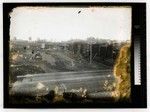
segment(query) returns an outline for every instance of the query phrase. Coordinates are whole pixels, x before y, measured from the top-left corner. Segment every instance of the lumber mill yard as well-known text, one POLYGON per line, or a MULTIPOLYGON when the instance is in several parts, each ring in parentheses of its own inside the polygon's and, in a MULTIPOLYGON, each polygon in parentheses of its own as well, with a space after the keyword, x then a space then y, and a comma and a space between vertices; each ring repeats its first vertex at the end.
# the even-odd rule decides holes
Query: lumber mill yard
POLYGON ((114 89, 115 83, 115 79, 113 73, 113 66, 118 55, 120 47, 127 42, 120 42, 109 40, 97 40, 93 38, 85 40, 73 40, 62 42, 50 42, 43 40, 34 41, 14 40, 10 40, 10 44, 9 59, 10 63, 9 68, 9 94, 11 103, 56 103, 60 102, 67 103, 77 102, 81 103, 85 103, 95 101, 98 99, 99 102, 104 102, 113 101, 112 98, 111 93, 114 89))

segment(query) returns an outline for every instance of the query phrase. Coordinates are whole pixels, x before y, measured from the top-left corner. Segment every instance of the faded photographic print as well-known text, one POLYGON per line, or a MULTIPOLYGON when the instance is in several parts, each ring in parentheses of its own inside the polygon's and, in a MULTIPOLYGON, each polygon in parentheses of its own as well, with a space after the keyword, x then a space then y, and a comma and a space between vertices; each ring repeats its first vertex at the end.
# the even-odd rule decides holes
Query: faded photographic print
POLYGON ((131 6, 90 6, 86 7, 74 6, 67 7, 59 6, 19 6, 14 8, 13 8, 9 14, 10 20, 9 34, 10 38, 9 43, 9 103, 12 104, 66 104, 65 105, 74 103, 83 104, 103 103, 130 102, 131 90, 131 79, 130 75, 131 67, 131 53, 130 49, 131 43, 131 6))

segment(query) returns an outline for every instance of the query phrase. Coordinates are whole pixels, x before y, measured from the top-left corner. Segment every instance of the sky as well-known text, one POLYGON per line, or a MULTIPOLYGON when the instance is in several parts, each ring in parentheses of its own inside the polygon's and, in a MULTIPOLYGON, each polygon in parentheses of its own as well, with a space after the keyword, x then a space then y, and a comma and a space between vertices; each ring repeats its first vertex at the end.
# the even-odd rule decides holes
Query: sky
POLYGON ((69 8, 63 7, 16 7, 18 8, 14 8, 10 14, 11 19, 10 20, 10 37, 12 40, 15 36, 18 39, 29 40, 29 36, 30 38, 31 36, 32 40, 43 39, 50 41, 60 42, 61 41, 67 41, 73 39, 80 39, 84 40, 87 38, 92 37, 102 39, 109 39, 122 41, 126 40, 130 40, 131 36, 131 8, 129 7, 83 7, 67 7, 69 8))

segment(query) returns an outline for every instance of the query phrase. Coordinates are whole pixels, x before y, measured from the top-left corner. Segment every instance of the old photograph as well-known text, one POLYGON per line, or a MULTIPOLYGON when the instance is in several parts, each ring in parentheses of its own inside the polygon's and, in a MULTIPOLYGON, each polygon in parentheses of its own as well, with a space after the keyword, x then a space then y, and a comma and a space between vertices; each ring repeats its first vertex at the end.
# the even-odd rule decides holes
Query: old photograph
POLYGON ((14 8, 13 8, 9 14, 10 21, 9 34, 9 100, 9 104, 69 104, 73 103, 84 104, 101 103, 130 102, 131 90, 131 79, 130 75, 131 67, 131 52, 130 48, 131 44, 131 6, 90 6, 86 7, 74 6, 67 7, 59 6, 19 6, 14 8))

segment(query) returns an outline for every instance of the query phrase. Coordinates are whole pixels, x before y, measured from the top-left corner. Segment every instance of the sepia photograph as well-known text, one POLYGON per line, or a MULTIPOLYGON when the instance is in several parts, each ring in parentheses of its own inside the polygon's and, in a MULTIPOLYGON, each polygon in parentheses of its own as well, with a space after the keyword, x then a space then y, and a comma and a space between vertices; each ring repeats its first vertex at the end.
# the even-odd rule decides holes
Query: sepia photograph
POLYGON ((131 89, 132 85, 131 66, 131 60, 132 32, 132 7, 129 5, 117 6, 89 5, 85 6, 79 5, 72 5, 68 6, 58 5, 51 5, 47 6, 27 4, 23 6, 19 5, 10 9, 8 15, 9 23, 9 29, 8 53, 8 92, 8 104, 13 105, 27 105, 31 104, 36 105, 42 104, 43 105, 67 105, 75 104, 84 105, 103 104, 101 105, 120 103, 128 104, 132 103, 132 94, 131 89))

